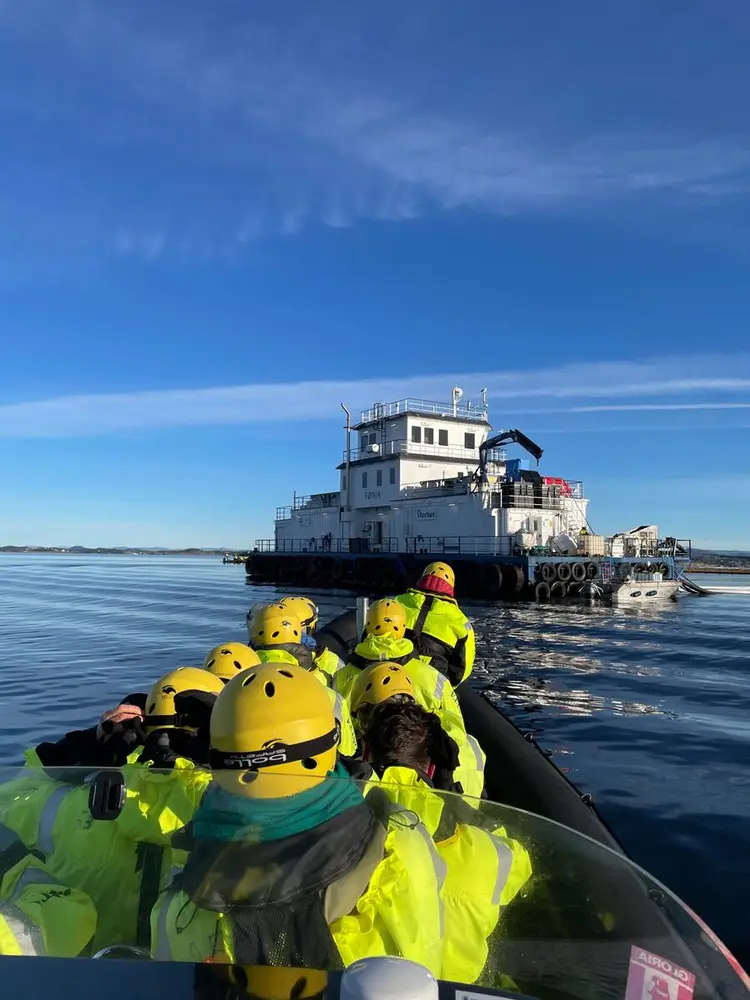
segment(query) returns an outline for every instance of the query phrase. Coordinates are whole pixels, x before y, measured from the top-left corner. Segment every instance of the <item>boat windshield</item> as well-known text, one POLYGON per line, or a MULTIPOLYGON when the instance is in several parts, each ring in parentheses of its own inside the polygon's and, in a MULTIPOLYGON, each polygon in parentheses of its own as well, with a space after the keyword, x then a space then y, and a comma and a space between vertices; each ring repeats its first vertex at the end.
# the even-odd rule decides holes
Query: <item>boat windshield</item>
POLYGON ((334 977, 360 957, 391 955, 419 961, 439 980, 479 991, 564 1000, 688 1000, 692 997, 750 997, 749 979, 714 934, 671 892, 619 853, 546 819, 499 804, 435 791, 404 769, 390 769, 383 780, 355 781, 343 772, 322 782, 259 771, 202 771, 178 764, 172 772, 133 767, 106 770, 19 768, 0 769, 0 953, 58 957, 106 957, 221 966, 241 967, 249 995, 275 996, 260 973, 265 965, 305 968, 334 977))

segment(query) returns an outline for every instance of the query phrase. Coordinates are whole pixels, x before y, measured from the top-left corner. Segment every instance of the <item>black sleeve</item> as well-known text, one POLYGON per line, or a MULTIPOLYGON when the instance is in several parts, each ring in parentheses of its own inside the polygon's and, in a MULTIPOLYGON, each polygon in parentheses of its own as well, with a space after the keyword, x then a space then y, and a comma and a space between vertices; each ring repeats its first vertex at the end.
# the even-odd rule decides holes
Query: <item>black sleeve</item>
POLYGON ((98 751, 97 726, 88 729, 69 732, 56 742, 46 741, 39 744, 36 748, 36 752, 42 764, 47 767, 64 767, 85 766, 93 763, 98 751))

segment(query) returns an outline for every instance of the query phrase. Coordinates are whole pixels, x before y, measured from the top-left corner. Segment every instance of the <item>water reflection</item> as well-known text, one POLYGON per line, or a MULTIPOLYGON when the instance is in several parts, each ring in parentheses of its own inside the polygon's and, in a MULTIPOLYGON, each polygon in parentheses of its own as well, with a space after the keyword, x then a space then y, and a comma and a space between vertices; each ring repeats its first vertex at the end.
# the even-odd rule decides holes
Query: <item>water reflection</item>
POLYGON ((548 681, 539 678, 534 681, 521 678, 506 678, 496 684, 493 691, 488 692, 488 698, 502 711, 509 712, 509 704, 521 706, 524 712, 540 711, 546 708, 556 708, 571 715, 588 716, 601 711, 608 711, 617 716, 640 715, 660 715, 675 719, 677 714, 652 703, 596 695, 583 688, 562 689, 551 686, 548 681))
MULTIPOLYGON (((698 909, 722 935, 735 941, 747 926, 744 902, 750 892, 750 777, 750 688, 747 663, 750 650, 750 619, 746 597, 720 596, 634 608, 593 606, 465 604, 475 623, 479 654, 472 683, 492 691, 495 702, 567 770, 577 787, 588 791, 631 853, 698 909)), ((61 560, 55 557, 5 556, 0 567, 0 658, 2 662, 4 723, 0 732, 0 759, 15 763, 26 746, 93 722, 103 709, 130 691, 143 690, 177 663, 200 663, 207 649, 221 641, 245 638, 244 616, 251 603, 280 597, 282 589, 244 586, 244 568, 201 559, 102 557, 61 560)), ((323 622, 355 604, 350 592, 317 591, 323 622)))

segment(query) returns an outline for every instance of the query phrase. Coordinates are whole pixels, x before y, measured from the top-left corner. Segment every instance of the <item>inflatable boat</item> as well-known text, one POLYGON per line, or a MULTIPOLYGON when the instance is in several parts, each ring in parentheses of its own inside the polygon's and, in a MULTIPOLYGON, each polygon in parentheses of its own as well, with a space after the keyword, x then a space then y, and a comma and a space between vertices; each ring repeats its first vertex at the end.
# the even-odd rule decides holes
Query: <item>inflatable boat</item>
MULTIPOLYGON (((195 955, 190 961, 158 960, 161 951, 136 937, 76 952, 77 957, 59 956, 47 940, 43 956, 0 954, 0 977, 4 996, 36 1000, 78 1000, 112 990, 130 1000, 352 1000, 479 1000, 486 998, 556 1000, 750 1000, 750 980, 729 951, 696 914, 628 858, 586 795, 582 796, 541 750, 477 692, 462 686, 459 694, 467 728, 480 740, 487 755, 486 800, 467 800, 426 787, 415 790, 401 822, 418 827, 439 796, 444 810, 458 809, 470 837, 477 829, 524 846, 530 860, 530 875, 520 892, 499 910, 499 919, 466 983, 444 973, 446 928, 442 925, 422 953, 430 969, 388 952, 388 934, 376 938, 385 950, 345 969, 319 970, 230 965, 226 958, 195 955)), ((149 781, 144 769, 113 768, 80 778, 93 819, 118 821, 120 805, 105 815, 90 804, 110 801, 109 790, 149 781), (105 795, 99 787, 99 774, 105 779, 105 795)), ((17 768, 0 776, 0 790, 7 796, 27 796, 42 783, 52 783, 50 799, 66 794, 71 782, 39 770, 17 768)), ((318 642, 345 659, 356 638, 356 615, 350 611, 318 630, 318 642)), ((466 927, 466 954, 474 957, 485 936, 476 933, 469 904, 464 922, 454 918, 450 928, 455 959, 458 928, 466 927)), ((36 901, 65 905, 65 891, 49 891, 42 871, 23 890, 36 894, 36 901)), ((156 867, 150 888, 144 871, 141 898, 156 899, 161 893, 175 891, 156 867)), ((24 921, 14 894, 22 879, 0 905, 0 922, 24 921)), ((187 802, 194 770, 157 772, 157 781, 184 783, 187 802)), ((388 796, 388 785, 360 782, 363 798, 388 796)), ((95 903, 100 924, 109 905, 117 917, 119 901, 106 894, 95 903)), ((188 850, 179 823, 172 842, 163 849, 188 850)), ((230 844, 247 835, 247 846, 258 847, 251 826, 230 844)), ((69 860, 80 866, 86 840, 69 860)), ((450 842, 434 842, 424 830, 432 852, 450 842)))
MULTIPOLYGON (((562 932, 566 942, 598 942, 595 964, 601 962, 602 988, 608 976, 604 966, 624 956, 617 944, 648 942, 677 965, 695 965, 695 930, 699 928, 699 953, 710 940, 709 959, 712 996, 729 996, 750 989, 750 980, 728 950, 694 913, 634 863, 612 864, 613 857, 627 858, 623 848, 596 809, 591 795, 581 794, 530 736, 523 733, 479 692, 464 684, 457 690, 468 733, 478 739, 486 754, 485 788, 488 799, 512 808, 518 816, 539 817, 558 826, 561 846, 572 832, 607 849, 591 852, 590 865, 571 865, 567 849, 544 859, 552 874, 547 884, 509 908, 507 918, 512 927, 512 936, 526 936, 538 946, 512 966, 517 979, 537 981, 540 975, 538 945, 547 941, 550 966, 566 964, 559 947, 553 946, 562 932)), ((316 635, 319 644, 332 650, 345 661, 357 640, 356 611, 347 611, 319 629, 316 635)), ((626 1000, 661 1000, 651 992, 636 996, 627 995, 626 1000)), ((669 1000, 690 1000, 687 992, 671 992, 669 1000)), ((536 856, 546 855, 546 846, 538 841, 536 856)))
MULTIPOLYGON (((457 690, 467 729, 479 741, 487 756, 485 782, 487 798, 549 819, 618 851, 622 851, 622 847, 596 810, 591 795, 581 795, 531 738, 525 735, 481 694, 464 684, 457 690)), ((348 611, 321 627, 316 634, 318 644, 331 650, 345 662, 357 640, 356 612, 348 611)))

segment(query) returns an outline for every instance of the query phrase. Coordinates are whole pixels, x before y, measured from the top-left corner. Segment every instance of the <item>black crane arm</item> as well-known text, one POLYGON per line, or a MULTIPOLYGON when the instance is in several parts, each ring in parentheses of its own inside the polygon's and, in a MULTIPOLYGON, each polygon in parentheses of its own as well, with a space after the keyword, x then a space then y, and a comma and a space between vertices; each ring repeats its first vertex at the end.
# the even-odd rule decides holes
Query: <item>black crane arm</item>
POLYGON ((480 467, 485 468, 487 452, 509 442, 516 443, 522 447, 535 458, 538 463, 543 454, 543 449, 520 431, 516 429, 513 429, 501 432, 485 440, 479 447, 479 455, 480 467))

